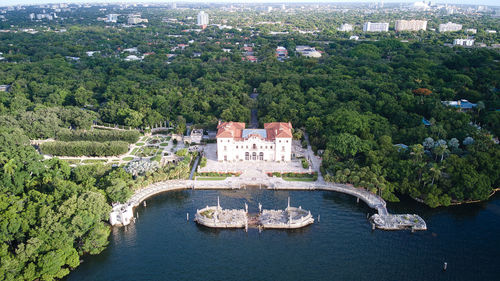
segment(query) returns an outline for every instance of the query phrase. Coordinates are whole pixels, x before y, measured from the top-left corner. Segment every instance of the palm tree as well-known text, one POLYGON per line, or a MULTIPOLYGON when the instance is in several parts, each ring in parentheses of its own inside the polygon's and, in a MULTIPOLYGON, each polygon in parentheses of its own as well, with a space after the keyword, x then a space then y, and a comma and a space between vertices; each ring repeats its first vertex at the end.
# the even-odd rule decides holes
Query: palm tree
POLYGON ((481 110, 484 110, 485 109, 485 105, 484 102, 480 101, 479 101, 476 106, 477 110, 477 119, 479 119, 480 114, 481 110))
POLYGON ((3 167, 4 173, 10 175, 12 177, 14 173, 17 168, 14 161, 15 161, 14 159, 10 159, 5 163, 3 167))
POLYGON ((420 162, 422 159, 424 153, 424 149, 423 145, 419 144, 414 144, 416 145, 411 146, 411 150, 410 154, 414 156, 414 162, 420 162))
POLYGON ((430 169, 429 170, 432 175, 432 180, 431 185, 433 185, 435 180, 440 178, 441 174, 441 170, 442 168, 438 165, 434 163, 430 169))

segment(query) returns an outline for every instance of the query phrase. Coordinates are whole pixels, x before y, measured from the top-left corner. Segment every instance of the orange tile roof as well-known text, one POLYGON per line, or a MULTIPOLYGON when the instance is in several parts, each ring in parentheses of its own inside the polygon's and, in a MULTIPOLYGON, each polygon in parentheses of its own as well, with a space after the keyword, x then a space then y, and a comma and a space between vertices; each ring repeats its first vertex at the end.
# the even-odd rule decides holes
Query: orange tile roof
POLYGON ((293 138, 292 131, 291 132, 292 127, 291 123, 279 122, 274 122, 270 123, 265 123, 264 125, 264 129, 266 129, 267 133, 267 137, 269 140, 273 140, 276 138, 293 138))
MULTIPOLYGON (((275 140, 277 138, 292 138, 292 127, 291 123, 279 122, 273 122, 271 123, 264 123, 264 129, 266 130, 267 138, 266 140, 271 141, 275 140)), ((245 128, 245 123, 241 122, 221 122, 217 127, 218 131, 216 137, 217 138, 231 138, 235 139, 242 140, 242 132, 245 128)))
POLYGON ((221 122, 217 127, 218 131, 216 137, 217 138, 241 138, 243 128, 244 130, 245 128, 245 123, 241 122, 221 122))

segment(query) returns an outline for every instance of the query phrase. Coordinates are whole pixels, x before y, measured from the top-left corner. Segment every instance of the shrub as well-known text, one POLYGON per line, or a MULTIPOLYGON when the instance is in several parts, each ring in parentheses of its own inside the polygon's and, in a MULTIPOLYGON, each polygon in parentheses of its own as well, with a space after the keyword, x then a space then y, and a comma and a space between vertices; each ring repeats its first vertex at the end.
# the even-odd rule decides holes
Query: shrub
POLYGON ((207 164, 207 159, 206 157, 202 157, 201 161, 200 162, 200 167, 202 168, 206 166, 207 164))
POLYGON ((138 141, 140 134, 138 131, 133 130, 129 131, 107 130, 76 130, 62 129, 56 134, 56 139, 62 141, 92 141, 96 142, 115 141, 124 141, 130 143, 134 143, 138 141))
POLYGON ((176 155, 182 157, 187 155, 188 151, 188 150, 184 148, 185 149, 181 149, 176 152, 176 155))
POLYGON ((52 142, 47 142, 40 145, 40 149, 42 153, 47 154, 59 156, 112 156, 124 154, 128 151, 128 143, 121 141, 101 142, 79 141, 69 142, 57 141, 52 142))

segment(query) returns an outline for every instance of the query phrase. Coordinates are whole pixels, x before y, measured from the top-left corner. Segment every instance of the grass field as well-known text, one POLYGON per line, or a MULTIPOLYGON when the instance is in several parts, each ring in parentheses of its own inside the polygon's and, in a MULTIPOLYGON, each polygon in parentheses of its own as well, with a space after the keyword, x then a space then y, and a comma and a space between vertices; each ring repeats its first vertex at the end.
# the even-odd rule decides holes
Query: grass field
POLYGON ((71 165, 72 164, 79 164, 81 160, 77 159, 61 159, 71 165))
POLYGON ((91 163, 105 163, 109 160, 103 159, 84 159, 86 160, 82 160, 82 163, 88 164, 91 163))
POLYGON ((198 176, 194 179, 196 180, 200 180, 209 181, 214 180, 212 181, 219 180, 223 180, 227 178, 225 177, 202 177, 198 176))
POLYGON ((300 178, 286 177, 284 177, 282 178, 286 181, 295 181, 312 182, 316 180, 313 178, 308 177, 300 178))

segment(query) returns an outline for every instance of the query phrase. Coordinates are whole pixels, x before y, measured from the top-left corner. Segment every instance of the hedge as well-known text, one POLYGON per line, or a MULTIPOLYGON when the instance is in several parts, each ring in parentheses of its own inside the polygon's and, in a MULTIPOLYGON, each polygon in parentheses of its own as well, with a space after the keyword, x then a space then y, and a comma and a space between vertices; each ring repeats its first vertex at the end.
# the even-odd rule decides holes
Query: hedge
POLYGON ((130 143, 134 143, 138 141, 140 134, 138 131, 134 130, 129 131, 109 130, 73 130, 65 129, 58 132, 55 139, 62 141, 91 141, 95 142, 118 141, 124 141, 130 143))
POLYGON ((60 156, 112 156, 124 154, 128 151, 128 143, 123 141, 100 142, 80 141, 69 142, 57 141, 52 142, 48 142, 40 144, 40 149, 42 153, 51 155, 60 156))

